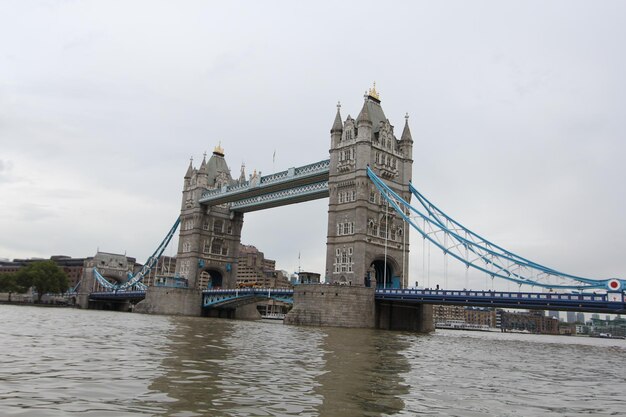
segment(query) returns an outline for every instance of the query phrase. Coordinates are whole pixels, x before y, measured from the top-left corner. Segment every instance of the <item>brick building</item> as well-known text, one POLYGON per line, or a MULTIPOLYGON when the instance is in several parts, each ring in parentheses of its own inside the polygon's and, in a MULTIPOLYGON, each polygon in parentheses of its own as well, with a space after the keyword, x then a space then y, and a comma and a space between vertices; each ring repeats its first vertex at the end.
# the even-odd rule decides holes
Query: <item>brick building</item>
POLYGON ((263 252, 259 251, 255 246, 241 244, 239 250, 237 273, 237 286, 242 287, 284 288, 291 287, 288 277, 284 276, 282 272, 275 269, 276 260, 266 259, 263 252))

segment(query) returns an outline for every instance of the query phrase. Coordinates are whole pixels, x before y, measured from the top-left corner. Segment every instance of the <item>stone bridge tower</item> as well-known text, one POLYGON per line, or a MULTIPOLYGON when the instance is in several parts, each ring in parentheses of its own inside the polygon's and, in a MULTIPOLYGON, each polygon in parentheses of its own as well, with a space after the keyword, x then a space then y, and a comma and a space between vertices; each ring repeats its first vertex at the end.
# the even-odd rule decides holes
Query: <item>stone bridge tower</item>
POLYGON ((410 202, 409 182, 412 176, 412 152, 413 142, 408 124, 408 114, 400 140, 396 138, 393 126, 384 114, 379 96, 374 86, 365 96, 365 101, 356 121, 349 116, 342 122, 339 104, 331 133, 326 275, 327 282, 361 286, 407 287, 409 245, 408 240, 408 229, 392 207, 387 207, 386 202, 369 179, 366 172, 368 166, 396 192, 410 202))
POLYGON ((198 203, 203 191, 220 188, 245 180, 243 168, 239 180, 233 180, 224 157, 224 150, 218 145, 208 161, 204 158, 199 168, 194 168, 191 162, 185 175, 181 211, 181 221, 177 259, 177 274, 188 279, 189 288, 201 290, 208 288, 234 288, 236 283, 237 262, 243 218, 243 213, 230 211, 226 205, 208 206, 198 203))

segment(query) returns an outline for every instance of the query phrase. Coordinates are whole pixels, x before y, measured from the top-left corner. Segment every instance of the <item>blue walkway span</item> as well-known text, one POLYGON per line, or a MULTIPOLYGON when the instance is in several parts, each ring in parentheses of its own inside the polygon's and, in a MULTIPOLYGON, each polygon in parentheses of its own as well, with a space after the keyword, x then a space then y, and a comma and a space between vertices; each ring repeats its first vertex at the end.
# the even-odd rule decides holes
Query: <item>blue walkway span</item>
MULTIPOLYGON (((620 292, 601 294, 584 293, 578 294, 553 293, 509 292, 458 290, 400 289, 375 289, 375 300, 411 304, 456 305, 501 308, 551 310, 576 311, 621 314, 626 314, 626 295, 620 292)), ((294 289, 258 288, 249 288, 247 289, 220 289, 206 290, 202 292, 202 307, 207 308, 234 307, 247 303, 270 299, 292 304, 294 289)), ((89 299, 95 301, 119 301, 128 300, 137 301, 145 298, 145 291, 114 291, 90 293, 89 299)))
MULTIPOLYGON (((376 289, 375 294, 375 300, 403 303, 472 306, 500 308, 578 311, 620 314, 626 313, 626 299, 623 293, 595 294, 586 293, 578 294, 546 293, 449 290, 401 289, 376 289)), ((293 303, 293 289, 220 289, 220 290, 204 290, 202 304, 205 308, 233 306, 255 301, 264 298, 271 298, 289 303, 293 303)))
POLYGON ((406 303, 416 303, 442 305, 451 305, 523 309, 553 310, 576 311, 621 314, 626 313, 626 298, 623 293, 594 294, 590 293, 573 294, 553 293, 507 292, 454 290, 399 289, 377 289, 375 298, 378 302, 383 300, 406 303))
POLYGON ((146 290, 131 291, 119 290, 117 291, 109 291, 93 292, 89 294, 89 300, 94 301, 137 301, 145 299, 146 290))
POLYGON ((293 289, 263 288, 246 288, 244 289, 223 289, 207 290, 203 291, 202 306, 206 308, 211 307, 218 307, 229 306, 233 307, 236 305, 254 301, 259 301, 263 299, 272 299, 286 303, 293 304, 293 289))

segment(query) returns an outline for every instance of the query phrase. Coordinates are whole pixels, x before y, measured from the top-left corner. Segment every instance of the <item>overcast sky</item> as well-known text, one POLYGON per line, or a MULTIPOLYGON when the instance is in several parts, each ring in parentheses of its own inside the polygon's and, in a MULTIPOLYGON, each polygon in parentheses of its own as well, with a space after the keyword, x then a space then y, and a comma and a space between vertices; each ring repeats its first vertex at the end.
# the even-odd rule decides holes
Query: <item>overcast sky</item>
MULTIPOLYGON (((357 117, 365 91, 375 80, 385 113, 400 135, 407 111, 414 141, 413 183, 424 195, 464 225, 520 255, 568 273, 601 278, 626 277, 626 78, 626 3, 618 1, 327 2, 147 1, 1 1, 0 9, 0 258, 39 257, 62 254, 78 257, 93 256, 97 249, 136 257, 141 263, 150 255, 179 214, 183 178, 191 155, 197 163, 221 141, 230 168, 236 177, 242 162, 266 174, 328 158, 331 127, 339 100, 343 116, 357 117)), ((302 270, 324 271, 327 205, 326 199, 245 215, 242 241, 257 246, 282 269, 297 270, 300 251, 302 270)), ((411 279, 425 282, 421 239, 412 233, 411 279)), ((431 286, 439 282, 437 264, 442 265, 442 254, 431 252, 431 286)), ((450 277, 449 287, 465 287, 462 269, 450 277)), ((165 254, 177 253, 174 245, 165 254)))

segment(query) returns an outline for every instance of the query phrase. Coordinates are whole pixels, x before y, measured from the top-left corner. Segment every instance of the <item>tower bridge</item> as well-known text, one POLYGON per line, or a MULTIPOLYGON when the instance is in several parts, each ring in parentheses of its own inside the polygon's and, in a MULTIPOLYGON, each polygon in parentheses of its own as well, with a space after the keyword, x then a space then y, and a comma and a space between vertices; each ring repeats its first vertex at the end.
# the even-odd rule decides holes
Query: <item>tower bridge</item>
MULTIPOLYGON (((137 304, 137 311, 149 313, 199 315, 223 315, 224 309, 241 311, 238 316, 245 316, 245 306, 260 296, 254 291, 238 291, 236 285, 238 253, 244 213, 328 197, 328 224, 325 277, 328 285, 298 285, 287 297, 294 307, 285 319, 285 323, 359 327, 378 327, 428 331, 433 329, 431 303, 460 303, 464 305, 506 305, 509 301, 519 308, 539 308, 552 300, 522 292, 521 285, 554 289, 601 289, 608 293, 604 299, 580 300, 576 307, 572 300, 554 299, 559 305, 586 311, 624 311, 623 280, 586 278, 563 273, 531 261, 506 250, 464 227, 425 198, 411 183, 413 159, 413 141, 407 115, 399 138, 382 108, 378 92, 373 88, 365 95, 363 105, 356 119, 342 117, 339 103, 330 132, 330 158, 306 165, 263 176, 256 172, 246 177, 243 165, 238 179, 232 177, 220 144, 207 161, 206 154, 198 168, 191 161, 184 176, 180 216, 162 243, 145 265, 154 264, 180 224, 176 276, 184 280, 185 286, 150 286, 145 293, 145 300, 137 304), (429 243, 465 266, 482 272, 491 277, 517 283, 521 290, 502 298, 490 298, 484 294, 408 293, 409 232, 412 228, 429 243)), ((107 291, 132 290, 135 300, 144 271, 129 277, 125 284, 109 284, 94 267, 93 273, 85 278, 83 294, 92 292, 92 299, 119 299, 119 295, 93 294, 95 280, 107 291)))

